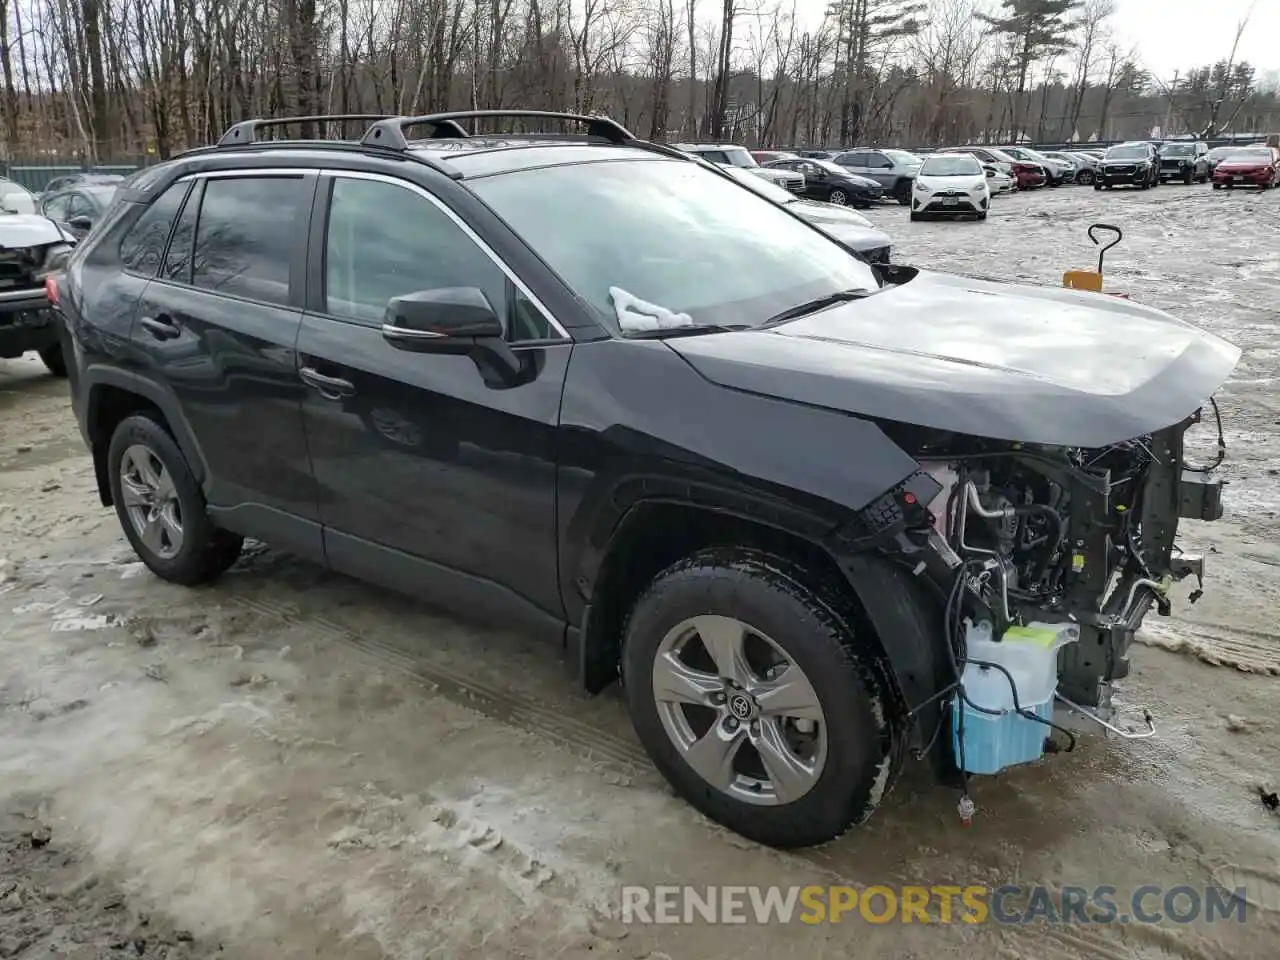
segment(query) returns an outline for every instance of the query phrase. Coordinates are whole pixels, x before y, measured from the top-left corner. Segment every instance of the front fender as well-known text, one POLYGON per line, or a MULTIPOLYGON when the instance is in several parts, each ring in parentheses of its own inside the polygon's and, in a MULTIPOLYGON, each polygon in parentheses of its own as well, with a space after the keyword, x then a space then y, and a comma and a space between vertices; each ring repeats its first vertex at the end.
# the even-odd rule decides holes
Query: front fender
POLYGON ((622 517, 641 499, 661 498, 733 513, 816 540, 915 472, 919 465, 872 422, 845 413, 767 397, 712 384, 662 341, 604 340, 575 346, 562 399, 557 506, 561 590, 570 623, 578 627, 606 552, 622 517))

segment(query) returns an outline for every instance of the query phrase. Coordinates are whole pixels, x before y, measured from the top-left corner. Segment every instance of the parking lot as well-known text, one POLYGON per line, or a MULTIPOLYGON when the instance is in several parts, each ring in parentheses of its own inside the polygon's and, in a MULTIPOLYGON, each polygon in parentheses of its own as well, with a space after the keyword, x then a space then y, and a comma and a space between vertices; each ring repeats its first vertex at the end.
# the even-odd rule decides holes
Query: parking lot
MULTIPOLYGON (((1220 401, 1227 439, 1227 517, 1211 527, 1188 523, 1182 547, 1206 553, 1206 594, 1192 607, 1180 586, 1171 619, 1150 616, 1121 707, 1130 726, 1149 708, 1158 736, 1138 743, 1088 735, 1075 751, 974 782, 977 816, 967 829, 956 816, 957 796, 912 768, 872 821, 827 847, 792 855, 761 848, 708 823, 670 792, 638 747, 617 689, 585 700, 554 652, 516 635, 478 629, 265 549, 252 550, 214 587, 190 591, 157 581, 133 558, 112 511, 98 507, 92 466, 76 430, 63 382, 50 378, 35 358, 0 363, 0 824, 0 956, 250 956, 340 958, 808 958, 830 956, 1240 959, 1272 955, 1280 927, 1280 818, 1258 796, 1280 786, 1280 518, 1280 195, 1174 184, 1143 192, 1064 187, 995 198, 986 222, 908 222, 907 208, 887 203, 866 214, 892 237, 898 263, 1045 284, 1097 262, 1085 228, 1097 221, 1121 226, 1125 239, 1107 255, 1104 286, 1223 334, 1245 352, 1220 401), (622 884, 985 885, 1246 887, 1247 922, 1068 925, 869 924, 859 917, 824 925, 623 925, 618 910, 622 884), (28 834, 48 828, 49 843, 33 849, 28 834)), ((1193 454, 1208 460, 1213 432, 1195 431, 1193 454)))

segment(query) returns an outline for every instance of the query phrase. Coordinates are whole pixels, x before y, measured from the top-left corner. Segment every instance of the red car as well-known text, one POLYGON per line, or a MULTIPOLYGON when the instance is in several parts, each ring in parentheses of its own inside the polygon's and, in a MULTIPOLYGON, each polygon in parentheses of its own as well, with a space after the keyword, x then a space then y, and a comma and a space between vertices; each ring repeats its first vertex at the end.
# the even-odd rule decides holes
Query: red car
POLYGON ((1213 189, 1252 186, 1264 190, 1280 185, 1280 149, 1268 146, 1249 146, 1234 150, 1221 160, 1213 171, 1213 189))

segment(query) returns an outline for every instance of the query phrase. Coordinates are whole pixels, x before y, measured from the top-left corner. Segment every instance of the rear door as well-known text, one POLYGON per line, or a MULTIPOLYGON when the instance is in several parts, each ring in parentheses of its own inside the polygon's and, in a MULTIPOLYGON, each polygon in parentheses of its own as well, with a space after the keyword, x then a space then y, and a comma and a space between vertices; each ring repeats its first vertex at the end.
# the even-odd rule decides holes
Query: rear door
POLYGON ((559 630, 563 617, 556 563, 555 502, 555 441, 561 393, 572 347, 568 337, 468 227, 434 195, 418 185, 380 175, 333 172, 321 183, 312 233, 308 303, 299 341, 300 374, 310 383, 304 406, 309 448, 318 485, 327 554, 332 567, 447 605, 534 619, 559 630), (517 382, 504 382, 483 373, 471 357, 413 352, 382 337, 387 301, 407 293, 451 287, 479 287, 504 322, 507 343, 528 374, 517 382))
MULTIPOLYGON (((897 175, 894 171, 894 165, 888 156, 875 151, 871 151, 865 154, 865 158, 867 175, 887 188, 892 188, 896 183, 897 175)), ((862 173, 859 169, 857 172, 862 173)))
POLYGON ((211 511, 221 524, 315 559, 323 558, 315 485, 305 444, 301 405, 305 390, 297 372, 295 348, 301 321, 307 226, 317 176, 305 171, 204 173, 194 179, 173 231, 164 263, 143 294, 133 328, 132 342, 150 378, 172 395, 198 448, 205 472, 204 489, 211 511))

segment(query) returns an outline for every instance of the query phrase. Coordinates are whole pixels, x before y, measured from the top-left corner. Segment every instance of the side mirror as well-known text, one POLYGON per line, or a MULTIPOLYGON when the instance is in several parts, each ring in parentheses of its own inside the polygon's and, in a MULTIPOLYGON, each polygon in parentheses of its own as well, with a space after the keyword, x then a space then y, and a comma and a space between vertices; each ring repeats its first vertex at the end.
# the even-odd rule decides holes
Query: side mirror
POLYGON ((500 319, 483 291, 474 287, 450 287, 419 291, 389 300, 382 330, 385 339, 400 348, 423 352, 466 354, 475 348, 477 340, 502 339, 504 333, 500 319))
POLYGON ((476 287, 451 287, 417 291, 388 301, 382 330, 383 338, 392 346, 405 351, 469 357, 476 365, 485 384, 503 390, 532 380, 537 371, 536 358, 526 351, 517 355, 506 342, 502 322, 484 292, 476 287))
POLYGON ((67 225, 74 230, 87 232, 92 228, 93 222, 88 216, 79 216, 69 220, 67 225))

